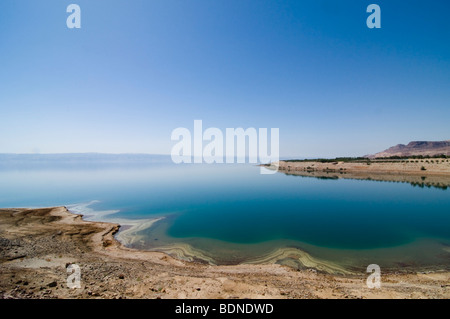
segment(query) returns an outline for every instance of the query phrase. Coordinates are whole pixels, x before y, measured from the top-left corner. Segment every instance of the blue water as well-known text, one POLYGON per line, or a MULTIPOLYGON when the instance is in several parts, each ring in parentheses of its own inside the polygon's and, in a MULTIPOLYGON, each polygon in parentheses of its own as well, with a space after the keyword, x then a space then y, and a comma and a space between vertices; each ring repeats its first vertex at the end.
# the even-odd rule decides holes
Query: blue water
POLYGON ((389 248, 408 247, 408 259, 413 251, 415 260, 420 258, 422 252, 411 248, 414 243, 426 240, 435 251, 433 262, 445 265, 450 264, 447 247, 450 243, 450 190, 412 187, 409 183, 378 182, 357 180, 328 180, 287 175, 280 173, 272 175, 259 175, 259 168, 251 165, 175 165, 167 158, 120 158, 113 161, 94 157, 72 161, 64 159, 27 159, 22 162, 12 159, 0 159, 0 207, 42 207, 67 205, 97 201, 90 206, 96 210, 119 210, 115 217, 129 219, 138 219, 165 216, 164 221, 155 230, 149 229, 143 233, 148 240, 144 240, 139 248, 152 248, 165 242, 186 242, 217 256, 229 243, 234 250, 267 245, 271 247, 298 244, 308 248, 310 252, 319 254, 327 249, 331 252, 382 251, 389 248))

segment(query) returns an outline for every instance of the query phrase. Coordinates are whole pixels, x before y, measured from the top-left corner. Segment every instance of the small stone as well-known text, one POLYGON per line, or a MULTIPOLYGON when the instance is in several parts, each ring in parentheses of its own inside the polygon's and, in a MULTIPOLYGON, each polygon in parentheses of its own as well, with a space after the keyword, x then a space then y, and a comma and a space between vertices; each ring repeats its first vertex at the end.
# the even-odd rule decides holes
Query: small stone
POLYGON ((52 288, 57 286, 57 282, 55 281, 54 281, 50 283, 49 282, 48 287, 51 287, 52 288))

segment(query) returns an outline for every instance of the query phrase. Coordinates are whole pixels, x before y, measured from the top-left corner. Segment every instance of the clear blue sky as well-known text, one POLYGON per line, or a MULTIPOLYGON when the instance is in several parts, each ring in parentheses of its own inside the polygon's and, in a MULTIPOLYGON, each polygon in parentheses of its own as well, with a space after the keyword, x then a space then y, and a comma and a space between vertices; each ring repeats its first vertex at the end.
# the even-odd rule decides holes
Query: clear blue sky
POLYGON ((263 127, 280 129, 281 156, 354 156, 377 152, 395 144, 418 140, 450 140, 450 1, 348 0, 335 1, 195 0, 123 0, 117 1, 65 0, 0 0, 0 153, 129 152, 169 154, 173 143, 169 136, 176 127, 192 128, 194 119, 202 119, 204 127, 263 127), (80 5, 82 12, 82 29, 66 28, 66 8, 71 2, 80 5), (380 4, 382 29, 368 29, 366 7, 372 3, 380 4))

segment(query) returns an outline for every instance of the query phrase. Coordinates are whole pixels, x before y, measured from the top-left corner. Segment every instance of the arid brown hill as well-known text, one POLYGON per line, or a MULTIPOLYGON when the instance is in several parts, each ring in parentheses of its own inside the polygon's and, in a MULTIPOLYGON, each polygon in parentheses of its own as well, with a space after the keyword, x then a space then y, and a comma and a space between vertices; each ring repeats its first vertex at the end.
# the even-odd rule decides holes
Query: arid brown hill
POLYGON ((381 152, 377 153, 373 155, 366 156, 370 158, 375 158, 397 156, 405 157, 409 156, 420 155, 426 156, 427 155, 431 156, 438 155, 450 155, 450 140, 445 141, 415 141, 411 142, 407 145, 399 144, 381 152))

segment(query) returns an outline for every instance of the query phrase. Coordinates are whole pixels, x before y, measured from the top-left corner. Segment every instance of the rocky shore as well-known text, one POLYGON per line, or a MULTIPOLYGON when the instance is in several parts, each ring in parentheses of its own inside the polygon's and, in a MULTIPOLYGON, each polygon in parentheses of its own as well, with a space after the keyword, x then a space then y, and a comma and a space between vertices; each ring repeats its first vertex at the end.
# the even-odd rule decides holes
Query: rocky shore
POLYGON ((296 298, 450 298, 450 273, 446 271, 437 271, 426 273, 396 273, 382 274, 382 287, 378 289, 369 289, 366 284, 367 274, 335 275, 313 268, 297 270, 284 266, 269 263, 246 264, 231 266, 217 266, 179 260, 162 253, 133 250, 122 246, 114 237, 120 226, 116 224, 84 221, 80 215, 71 214, 65 207, 35 209, 0 209, 0 298, 296 298), (81 272, 81 288, 68 288, 67 283, 67 267, 73 264, 79 265, 81 272))

